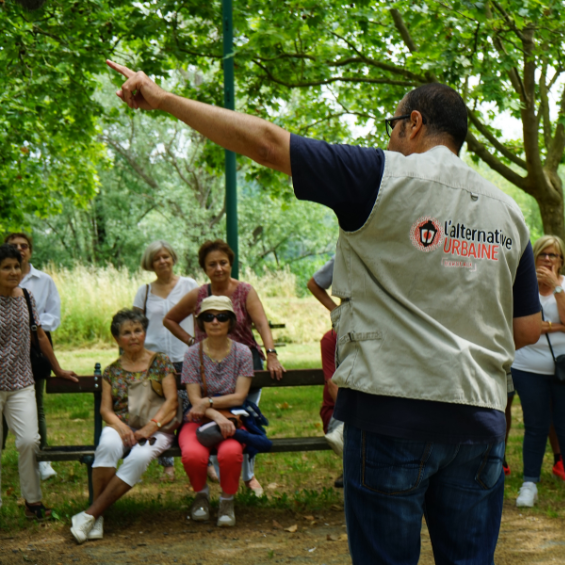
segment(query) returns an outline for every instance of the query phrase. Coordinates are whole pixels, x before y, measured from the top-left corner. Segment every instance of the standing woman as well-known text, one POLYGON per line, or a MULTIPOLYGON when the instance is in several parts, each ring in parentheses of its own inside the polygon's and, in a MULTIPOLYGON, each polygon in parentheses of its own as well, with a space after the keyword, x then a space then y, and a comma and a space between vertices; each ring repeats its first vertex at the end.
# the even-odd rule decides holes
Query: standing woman
MULTIPOLYGON (((141 263, 142 270, 155 272, 156 280, 139 288, 133 302, 134 309, 142 312, 149 321, 145 343, 149 350, 166 354, 173 364, 178 375, 182 372, 182 362, 188 347, 185 343, 172 335, 163 325, 163 319, 167 312, 181 300, 185 295, 199 286, 195 280, 189 277, 182 277, 174 273, 174 267, 178 260, 177 254, 169 243, 163 240, 157 240, 149 245, 144 252, 141 263)), ((158 462, 164 467, 163 480, 174 481, 174 459, 167 457, 159 457, 158 462)), ((182 323, 183 331, 193 334, 194 330, 193 316, 188 316, 182 323)), ((180 390, 178 401, 183 403, 184 410, 188 408, 188 398, 185 390, 180 390)))
POLYGON ((565 385, 559 383, 554 376, 555 366, 550 344, 556 357, 565 353, 565 305, 564 278, 561 274, 564 262, 565 246, 562 240, 555 236, 544 236, 536 242, 533 249, 543 317, 542 328, 542 335, 536 344, 521 348, 516 353, 512 369, 514 385, 522 404, 525 430, 523 447, 524 481, 516 502, 517 506, 532 507, 538 500, 537 484, 540 480, 541 469, 549 432, 552 421, 560 445, 565 447, 565 385))
MULTIPOLYGON (((278 359, 268 321, 262 304, 257 293, 250 284, 231 278, 231 272, 234 259, 234 253, 227 243, 219 239, 214 241, 207 240, 199 249, 199 264, 209 278, 210 282, 190 292, 173 308, 168 312, 162 324, 187 345, 200 342, 206 338, 206 333, 197 327, 195 335, 186 331, 181 325, 185 319, 194 313, 198 315, 203 300, 209 296, 225 296, 231 299, 236 317, 237 323, 230 335, 232 340, 249 347, 252 353, 254 370, 262 370, 265 357, 252 332, 252 326, 254 324, 261 337, 266 351, 267 368, 273 378, 282 379, 284 369, 278 359)), ((263 490, 254 475, 254 460, 249 462, 249 457, 245 454, 242 474, 245 484, 258 496, 262 496, 263 490)), ((260 389, 249 395, 249 400, 258 404, 261 391, 260 389)))
MULTIPOLYGON (((36 457, 40 442, 34 382, 31 368, 30 353, 31 340, 30 315, 23 290, 18 287, 21 279, 22 256, 15 246, 4 244, 0 246, 0 416, 4 415, 9 426, 16 438, 16 447, 19 453, 18 461, 21 492, 25 502, 25 514, 27 518, 41 520, 50 516, 52 512, 41 503, 42 495, 40 485, 40 478, 36 457)), ((37 328, 36 333, 41 351, 48 359, 56 376, 79 382, 74 372, 61 369, 45 332, 41 329, 33 296, 30 292, 29 297, 32 309, 33 319, 37 328)))

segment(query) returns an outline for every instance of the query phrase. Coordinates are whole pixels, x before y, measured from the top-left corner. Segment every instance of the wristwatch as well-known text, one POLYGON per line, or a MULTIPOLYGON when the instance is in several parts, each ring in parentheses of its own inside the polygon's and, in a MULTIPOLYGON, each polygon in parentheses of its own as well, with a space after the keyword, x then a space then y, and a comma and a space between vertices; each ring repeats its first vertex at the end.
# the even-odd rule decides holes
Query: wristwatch
POLYGON ((151 421, 155 423, 159 429, 162 427, 162 424, 155 419, 151 419, 151 421))
POLYGON ((277 354, 277 353, 276 349, 267 349, 266 352, 267 354, 274 353, 276 356, 277 354))
POLYGON ((563 292, 563 288, 559 285, 557 286, 556 286, 553 292, 553 294, 558 294, 563 292))
POLYGON ((214 398, 210 397, 208 398, 211 409, 213 406, 213 399, 214 398))

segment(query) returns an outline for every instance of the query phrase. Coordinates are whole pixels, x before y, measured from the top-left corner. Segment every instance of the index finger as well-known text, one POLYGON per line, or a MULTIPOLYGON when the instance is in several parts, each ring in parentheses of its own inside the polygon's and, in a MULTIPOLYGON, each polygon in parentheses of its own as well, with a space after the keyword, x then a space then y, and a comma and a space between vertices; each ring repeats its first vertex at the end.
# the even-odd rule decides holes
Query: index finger
POLYGON ((122 74, 125 78, 130 78, 135 75, 135 72, 128 68, 124 66, 114 62, 110 60, 106 60, 106 64, 111 68, 116 71, 122 74))

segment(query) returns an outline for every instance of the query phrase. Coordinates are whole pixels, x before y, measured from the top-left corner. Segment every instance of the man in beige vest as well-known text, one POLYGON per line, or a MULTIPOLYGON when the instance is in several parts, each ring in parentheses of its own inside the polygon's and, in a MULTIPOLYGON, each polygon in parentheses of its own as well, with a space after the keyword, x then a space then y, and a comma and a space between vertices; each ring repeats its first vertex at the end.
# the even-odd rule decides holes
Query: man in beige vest
POLYGON ((108 63, 128 79, 116 94, 133 108, 165 110, 228 150, 243 154, 264 165, 292 176, 296 197, 325 204, 336 212, 341 228, 336 254, 333 291, 342 304, 331 313, 337 338, 335 382, 339 387, 335 416, 345 422, 344 483, 350 553, 355 564, 418 564, 421 525, 424 514, 438 564, 492 564, 502 512, 506 377, 516 348, 538 341, 541 329, 537 283, 528 231, 516 204, 457 158, 467 132, 466 107, 459 95, 445 84, 424 85, 406 95, 387 124, 391 136, 388 150, 329 144, 297 136, 263 120, 179 97, 160 89, 146 74, 108 63))

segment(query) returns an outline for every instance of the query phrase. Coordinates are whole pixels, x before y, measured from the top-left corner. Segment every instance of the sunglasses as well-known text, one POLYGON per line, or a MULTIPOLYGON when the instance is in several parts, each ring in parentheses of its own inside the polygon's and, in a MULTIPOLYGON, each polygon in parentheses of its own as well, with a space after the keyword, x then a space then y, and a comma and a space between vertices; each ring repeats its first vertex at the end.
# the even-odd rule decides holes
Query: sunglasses
POLYGON ((21 250, 25 250, 29 249, 29 244, 25 243, 10 243, 13 247, 17 247, 16 248, 21 250))
POLYGON ((202 322, 211 323, 215 318, 218 322, 223 323, 230 321, 230 314, 226 313, 213 314, 208 312, 206 312, 198 316, 204 321, 202 322))
POLYGON ((149 445, 152 446, 156 443, 156 437, 150 437, 149 439, 145 438, 143 438, 139 439, 137 443, 141 446, 144 446, 148 441, 149 443, 149 445))

